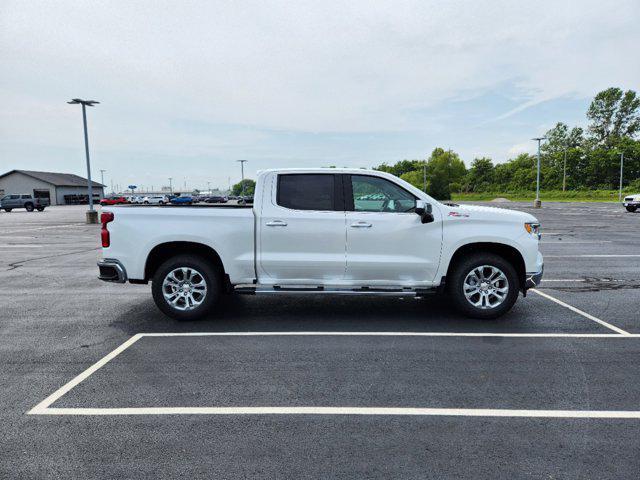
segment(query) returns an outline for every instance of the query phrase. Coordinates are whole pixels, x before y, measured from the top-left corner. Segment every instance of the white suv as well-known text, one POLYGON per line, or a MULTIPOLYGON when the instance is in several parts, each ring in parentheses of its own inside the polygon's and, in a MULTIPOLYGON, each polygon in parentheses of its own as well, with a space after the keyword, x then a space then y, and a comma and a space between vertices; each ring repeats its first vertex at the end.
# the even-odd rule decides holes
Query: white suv
POLYGON ((143 198, 142 203, 145 204, 157 204, 162 205, 168 203, 169 203, 168 197, 160 195, 158 196, 147 196, 143 198))
POLYGON ((633 195, 629 195, 624 198, 623 205, 629 213, 630 212, 635 212, 638 207, 640 207, 640 194, 635 194, 633 195))

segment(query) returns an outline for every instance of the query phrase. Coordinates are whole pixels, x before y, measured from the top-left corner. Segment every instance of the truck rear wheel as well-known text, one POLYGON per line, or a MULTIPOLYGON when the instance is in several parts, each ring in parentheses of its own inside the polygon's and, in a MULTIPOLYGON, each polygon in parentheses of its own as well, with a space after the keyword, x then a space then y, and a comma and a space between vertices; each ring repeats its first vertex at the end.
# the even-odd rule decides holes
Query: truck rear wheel
POLYGON ((447 292, 453 301, 455 308, 467 316, 480 319, 496 319, 510 310, 517 299, 520 285, 515 268, 501 256, 490 253, 477 253, 462 259, 455 265, 447 279, 447 292))
POLYGON ((210 263, 201 257, 193 255, 178 255, 164 262, 156 271, 152 280, 152 292, 155 303, 160 310, 167 315, 178 320, 196 320, 208 314, 219 300, 221 293, 221 286, 220 275, 210 263))

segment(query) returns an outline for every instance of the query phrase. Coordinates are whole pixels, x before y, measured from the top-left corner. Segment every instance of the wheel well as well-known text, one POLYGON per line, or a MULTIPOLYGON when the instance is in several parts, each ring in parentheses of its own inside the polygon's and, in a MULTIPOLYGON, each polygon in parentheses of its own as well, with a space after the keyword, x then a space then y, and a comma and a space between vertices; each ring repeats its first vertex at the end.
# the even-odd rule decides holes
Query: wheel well
POLYGON ((452 257, 447 272, 447 276, 455 264, 467 255, 483 252, 484 253, 492 253, 502 257, 513 265, 517 272, 520 283, 520 289, 524 287, 526 280, 526 270, 524 260, 519 251, 513 247, 505 244, 486 242, 481 242, 464 245, 458 248, 452 257))
POLYGON ((217 252, 212 248, 203 244, 194 242, 179 241, 165 243, 158 245, 152 249, 147 258, 145 269, 145 281, 151 280, 159 266, 168 259, 177 255, 186 254, 197 255, 209 261, 224 275, 225 272, 223 264, 217 252))

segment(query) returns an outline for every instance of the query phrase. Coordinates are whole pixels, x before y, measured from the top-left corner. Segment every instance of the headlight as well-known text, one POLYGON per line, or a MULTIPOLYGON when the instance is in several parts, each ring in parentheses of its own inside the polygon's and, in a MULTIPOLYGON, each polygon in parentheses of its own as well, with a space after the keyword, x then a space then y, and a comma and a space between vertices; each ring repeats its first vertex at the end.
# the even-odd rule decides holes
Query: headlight
POLYGON ((524 226, 526 231, 530 234, 537 237, 539 241, 541 237, 540 230, 540 223, 535 223, 529 222, 531 223, 525 223, 524 226))

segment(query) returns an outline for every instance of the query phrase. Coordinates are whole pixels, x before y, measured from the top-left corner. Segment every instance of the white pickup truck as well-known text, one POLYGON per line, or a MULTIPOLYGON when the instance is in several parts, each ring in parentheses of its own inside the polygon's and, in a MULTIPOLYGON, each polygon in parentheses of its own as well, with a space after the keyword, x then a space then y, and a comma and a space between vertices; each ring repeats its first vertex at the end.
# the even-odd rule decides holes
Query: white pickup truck
POLYGON ((538 248, 540 235, 538 221, 531 214, 489 207, 446 205, 435 200, 410 184, 392 175, 376 170, 332 169, 282 169, 262 171, 258 175, 254 206, 222 205, 159 206, 129 205, 103 207, 101 216, 102 258, 99 262, 100 279, 111 282, 152 283, 153 298, 161 311, 177 319, 196 319, 210 312, 224 293, 277 294, 332 294, 422 296, 430 292, 444 292, 461 313, 480 319, 495 318, 510 310, 519 295, 540 282, 543 270, 543 258, 538 248))

